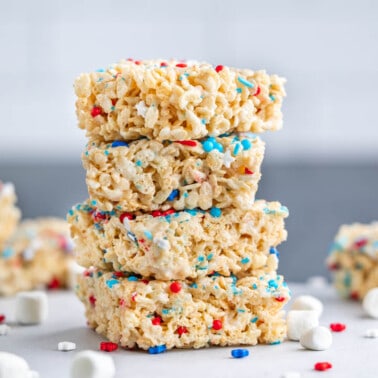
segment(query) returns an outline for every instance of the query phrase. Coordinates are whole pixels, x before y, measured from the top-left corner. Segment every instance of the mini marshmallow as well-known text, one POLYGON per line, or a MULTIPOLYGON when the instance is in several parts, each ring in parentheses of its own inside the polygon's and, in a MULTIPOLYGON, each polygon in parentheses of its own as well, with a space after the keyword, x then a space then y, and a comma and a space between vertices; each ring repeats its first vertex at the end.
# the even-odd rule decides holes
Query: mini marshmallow
POLYGON ((0 327, 0 336, 3 336, 8 334, 10 330, 10 327, 9 326, 5 324, 1 324, 0 327))
POLYGON ((289 311, 286 319, 287 323, 287 335, 290 340, 298 341, 303 333, 314 327, 318 326, 319 322, 318 317, 318 311, 298 310, 289 311))
POLYGON ((314 297, 309 295, 303 295, 294 299, 291 309, 292 310, 312 310, 317 312, 318 313, 318 317, 320 317, 323 311, 323 305, 321 301, 314 297))
POLYGON ((378 287, 370 290, 368 292, 365 296, 363 300, 362 305, 364 310, 370 317, 374 318, 378 318, 378 287))
POLYGON ((39 324, 43 322, 47 319, 48 315, 48 299, 46 293, 42 291, 31 291, 29 292, 21 292, 17 294, 16 301, 16 306, 15 315, 16 321, 22 324, 39 324))
POLYGON ((31 371, 29 367, 27 362, 21 357, 11 353, 5 352, 0 352, 0 378, 38 378, 38 373, 31 371))
POLYGON ((61 351, 71 351, 76 349, 76 344, 72 342, 67 341, 63 341, 58 343, 58 350, 61 351))
POLYGON ((330 348, 332 344, 332 334, 330 330, 325 327, 319 326, 311 329, 301 335, 300 340, 301 345, 307 349, 311 350, 320 351, 326 350, 330 348))
POLYGON ((68 265, 68 278, 67 283, 68 287, 72 290, 74 290, 77 284, 77 277, 82 274, 85 270, 85 268, 81 266, 74 261, 70 261, 68 265))
POLYGON ((102 353, 88 350, 77 353, 72 361, 71 368, 71 378, 113 378, 115 375, 115 366, 112 357, 107 354, 102 353))
POLYGON ((364 336, 367 338, 378 338, 378 328, 374 328, 376 329, 367 329, 365 332, 364 336))

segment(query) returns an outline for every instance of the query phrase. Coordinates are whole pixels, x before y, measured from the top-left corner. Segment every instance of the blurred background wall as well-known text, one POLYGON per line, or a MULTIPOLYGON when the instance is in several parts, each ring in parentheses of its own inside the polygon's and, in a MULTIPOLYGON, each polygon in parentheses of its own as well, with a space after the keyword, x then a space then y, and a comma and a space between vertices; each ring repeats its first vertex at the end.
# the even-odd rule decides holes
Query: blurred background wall
POLYGON ((340 223, 358 221, 366 222, 378 217, 378 90, 378 2, 373 0, 334 1, 269 0, 265 1, 245 0, 223 1, 207 0, 175 1, 171 0, 55 1, 0 0, 0 179, 14 181, 24 216, 64 215, 70 205, 87 197, 80 155, 86 141, 83 132, 76 127, 72 82, 79 73, 103 67, 122 58, 132 57, 138 59, 159 57, 204 60, 212 63, 260 69, 286 77, 288 95, 284 107, 284 130, 262 136, 267 146, 259 198, 282 201, 292 212, 288 221, 289 239, 280 249, 282 253, 281 270, 292 280, 303 280, 314 274, 325 274, 324 263, 328 247, 340 223))

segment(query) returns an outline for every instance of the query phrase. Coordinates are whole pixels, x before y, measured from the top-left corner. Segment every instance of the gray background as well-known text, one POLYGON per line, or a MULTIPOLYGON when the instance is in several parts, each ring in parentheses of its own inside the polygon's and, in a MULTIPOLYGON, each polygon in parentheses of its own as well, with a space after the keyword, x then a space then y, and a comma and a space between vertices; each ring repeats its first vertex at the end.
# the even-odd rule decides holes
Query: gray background
POLYGON ((267 70, 286 77, 288 95, 284 105, 284 130, 264 135, 267 146, 259 197, 282 202, 289 207, 291 214, 287 222, 289 239, 282 247, 281 271, 291 280, 303 280, 311 274, 325 274, 324 261, 328 248, 339 225, 356 221, 368 222, 378 217, 378 130, 377 126, 378 82, 378 2, 373 0, 323 0, 313 1, 291 0, 206 0, 175 1, 87 0, 58 0, 54 1, 0 0, 0 179, 13 181, 16 185, 21 208, 26 217, 44 215, 64 215, 70 207, 87 197, 80 155, 86 141, 84 133, 76 127, 72 82, 79 73, 103 67, 122 58, 133 57, 137 59, 160 57, 205 60, 212 63, 267 70))

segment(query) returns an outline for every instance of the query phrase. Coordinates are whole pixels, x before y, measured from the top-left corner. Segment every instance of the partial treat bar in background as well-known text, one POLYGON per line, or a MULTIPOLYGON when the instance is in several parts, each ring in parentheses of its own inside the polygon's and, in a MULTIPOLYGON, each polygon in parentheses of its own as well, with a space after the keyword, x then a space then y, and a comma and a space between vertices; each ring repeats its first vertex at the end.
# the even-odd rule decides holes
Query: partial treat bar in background
POLYGON ((242 135, 232 134, 216 138, 208 137, 200 141, 157 142, 144 139, 128 143, 118 141, 108 144, 89 143, 82 158, 86 174, 86 181, 91 199, 95 200, 99 209, 107 211, 117 208, 127 211, 146 210, 166 210, 172 207, 177 210, 200 208, 205 210, 214 207, 234 207, 249 209, 253 204, 261 175, 260 168, 264 154, 264 143, 258 138, 252 135, 242 135))
POLYGON ((345 225, 341 226, 336 236, 329 255, 327 259, 327 266, 332 271, 334 278, 334 283, 339 293, 342 297, 356 299, 362 299, 369 290, 378 286, 378 222, 374 222, 370 224, 361 224, 357 223, 350 225, 345 225))
POLYGON ((82 74, 75 80, 75 91, 77 96, 76 109, 80 128, 85 129, 89 138, 98 141, 131 140, 138 139, 142 136, 160 141, 173 140, 199 139, 208 136, 218 136, 224 133, 233 131, 246 132, 262 132, 268 130, 276 130, 282 128, 282 101, 285 94, 283 86, 285 80, 275 75, 269 75, 262 71, 255 71, 218 66, 214 67, 209 63, 168 61, 154 60, 156 61, 123 61, 92 73, 82 74))
POLYGON ((4 247, 6 242, 12 235, 15 231, 21 216, 21 211, 15 205, 17 200, 13 183, 4 183, 0 180, 0 252, 4 247))
POLYGON ((72 242, 69 235, 69 228, 66 221, 62 219, 52 218, 39 218, 32 220, 27 220, 22 222, 15 233, 9 240, 0 252, 0 295, 10 295, 22 291, 35 289, 43 286, 49 288, 67 287, 68 281, 68 266, 73 261, 72 250, 72 242))
POLYGON ((202 278, 195 281, 168 281, 148 280, 134 276, 120 277, 109 272, 105 273, 94 271, 81 276, 77 288, 78 297, 85 305, 88 325, 113 342, 118 343, 123 347, 149 349, 152 354, 156 348, 160 350, 175 348, 198 348, 214 345, 254 345, 258 343, 280 343, 287 333, 282 308, 289 299, 290 292, 282 277, 274 274, 257 277, 248 277, 238 280, 234 277, 225 277, 217 275, 202 278))
POLYGON ((73 208, 68 215, 68 220, 71 226, 71 234, 75 243, 75 252, 78 264, 87 267, 93 266, 110 271, 127 271, 164 280, 194 278, 208 275, 215 271, 224 275, 235 274, 239 277, 277 270, 277 252, 275 247, 286 239, 287 234, 284 228, 284 220, 288 215, 288 210, 277 202, 256 201, 250 210, 229 208, 225 209, 213 208, 206 212, 197 209, 174 212, 174 210, 165 212, 157 211, 150 214, 137 214, 117 212, 100 212, 88 202, 73 208))

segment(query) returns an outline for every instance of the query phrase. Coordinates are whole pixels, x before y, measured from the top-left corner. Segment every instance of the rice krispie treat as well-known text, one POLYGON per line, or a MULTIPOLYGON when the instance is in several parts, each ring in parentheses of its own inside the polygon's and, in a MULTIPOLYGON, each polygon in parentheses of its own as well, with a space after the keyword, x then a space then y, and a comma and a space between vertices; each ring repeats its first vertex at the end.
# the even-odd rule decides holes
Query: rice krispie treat
POLYGON ((138 139, 142 136, 160 141, 173 140, 199 139, 208 136, 218 136, 229 131, 250 132, 260 132, 280 129, 282 125, 281 105, 285 92, 283 86, 285 80, 275 75, 269 75, 262 71, 255 71, 218 66, 214 67, 209 63, 168 61, 156 60, 152 61, 124 61, 94 72, 80 75, 75 82, 75 91, 77 96, 76 109, 80 128, 85 129, 90 139, 111 142, 118 139, 125 140, 138 139))
POLYGON ((79 278, 76 294, 85 305, 88 325, 111 341, 128 348, 138 347, 154 353, 156 347, 160 350, 175 348, 198 348, 214 345, 254 345, 258 343, 280 343, 287 333, 282 308, 289 299, 290 292, 282 277, 275 274, 269 274, 256 277, 246 277, 238 280, 235 276, 225 277, 216 274, 193 281, 171 281, 147 280, 134 275, 123 277, 108 272, 92 271, 79 278))
POLYGON ((170 210, 165 212, 155 211, 150 214, 117 212, 119 211, 100 212, 88 202, 73 208, 68 215, 68 221, 71 226, 71 234, 74 240, 77 263, 85 267, 93 266, 110 271, 127 271, 162 280, 194 278, 204 276, 216 271, 224 275, 235 274, 239 277, 277 270, 277 251, 274 247, 286 239, 287 234, 284 228, 284 220, 288 214, 288 210, 277 202, 256 201, 250 210, 229 208, 225 209, 213 208, 206 212, 196 209, 177 212, 170 210))
POLYGON ((21 214, 20 210, 16 206, 15 204, 17 200, 13 183, 4 183, 0 181, 0 252, 3 247, 5 243, 11 236, 14 233, 20 218, 21 214))
POLYGON ((258 138, 252 135, 227 135, 218 138, 209 137, 199 141, 160 142, 144 139, 129 143, 117 141, 110 144, 90 142, 82 158, 87 173, 86 180, 90 196, 95 200, 99 209, 108 211, 116 207, 127 211, 146 210, 166 210, 172 207, 177 210, 200 208, 206 210, 214 206, 221 208, 232 206, 247 209, 252 208, 261 175, 260 168, 264 153, 264 143, 258 138))
POLYGON ((343 225, 339 230, 332 247, 327 262, 328 268, 333 272, 335 285, 340 295, 347 298, 362 299, 371 288, 378 287, 378 222, 374 222, 370 224, 361 224, 357 223, 350 225, 343 225))
POLYGON ((8 242, 5 247, 0 253, 0 295, 10 295, 20 291, 31 290, 43 286, 49 288, 66 287, 68 276, 68 265, 73 260, 72 253, 72 242, 69 235, 69 228, 66 222, 62 219, 50 218, 39 218, 41 219, 27 220, 22 222, 16 232, 8 242))

